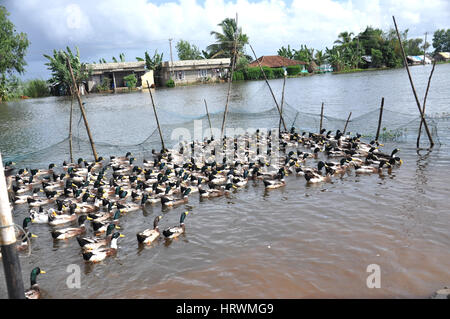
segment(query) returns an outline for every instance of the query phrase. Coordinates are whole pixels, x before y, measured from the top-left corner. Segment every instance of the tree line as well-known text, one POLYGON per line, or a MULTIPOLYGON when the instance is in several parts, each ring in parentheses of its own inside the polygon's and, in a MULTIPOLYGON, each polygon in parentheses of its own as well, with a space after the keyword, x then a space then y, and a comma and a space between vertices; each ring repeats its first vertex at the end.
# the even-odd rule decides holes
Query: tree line
MULTIPOLYGON (((51 72, 51 77, 48 81, 37 79, 24 83, 16 76, 24 74, 26 64, 25 60, 26 52, 30 43, 25 33, 17 32, 14 25, 8 18, 9 14, 4 6, 0 6, 0 102, 26 95, 33 97, 50 95, 49 86, 61 86, 66 93, 70 93, 71 81, 66 60, 69 59, 78 85, 86 81, 92 72, 87 63, 81 62, 80 53, 76 47, 75 53, 68 47, 64 50, 53 50, 51 55, 43 54, 48 61, 46 65, 51 72)), ((323 50, 316 50, 303 44, 297 49, 282 46, 277 52, 278 55, 291 59, 319 65, 330 63, 336 71, 370 67, 386 67, 390 68, 402 66, 402 59, 399 42, 393 29, 386 31, 368 26, 364 31, 356 35, 351 32, 341 32, 331 48, 327 47, 323 50)), ((220 31, 211 31, 210 35, 214 37, 215 42, 207 46, 204 50, 200 50, 196 45, 184 40, 178 41, 176 45, 179 60, 190 60, 220 58, 230 58, 237 70, 251 78, 259 78, 258 71, 248 69, 248 63, 254 59, 246 53, 245 47, 249 42, 249 38, 236 23, 234 18, 226 18, 218 24, 220 31)), ((407 55, 422 55, 431 46, 420 38, 408 39, 408 30, 401 32, 401 39, 407 55)), ((450 52, 450 29, 441 29, 434 32, 432 42, 435 52, 450 52)), ((147 70, 153 70, 157 76, 161 70, 163 59, 163 54, 156 51, 151 55, 146 50, 143 57, 136 57, 136 61, 145 61, 147 70)), ((121 53, 118 59, 112 58, 113 62, 125 62, 125 55, 121 53)), ((280 69, 270 72, 276 77, 283 73, 280 69)), ((97 63, 107 63, 106 59, 100 59, 97 63)))

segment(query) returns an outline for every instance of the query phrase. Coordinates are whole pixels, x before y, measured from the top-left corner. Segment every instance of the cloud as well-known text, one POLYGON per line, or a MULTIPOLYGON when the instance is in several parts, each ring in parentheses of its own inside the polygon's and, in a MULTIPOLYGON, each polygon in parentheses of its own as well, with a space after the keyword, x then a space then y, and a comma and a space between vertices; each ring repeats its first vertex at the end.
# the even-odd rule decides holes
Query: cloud
MULTIPOLYGON (((238 11, 238 22, 248 36, 253 47, 258 55, 275 54, 282 45, 296 48, 302 44, 319 49, 332 46, 339 33, 343 31, 359 33, 368 25, 386 30, 393 26, 392 15, 394 15, 401 29, 409 28, 409 35, 413 37, 423 36, 424 32, 432 33, 439 28, 449 28, 450 14, 450 5, 448 0, 376 0, 370 1, 348 0, 294 0, 290 1, 276 0, 202 0, 182 0, 169 2, 137 0, 132 1, 114 0, 40 0, 24 0, 20 1, 6 0, 6 9, 11 12, 10 18, 20 31, 27 33, 32 43, 27 58, 30 62, 43 61, 42 54, 49 53, 54 49, 78 46, 82 55, 88 62, 95 61, 102 57, 110 61, 112 56, 117 56, 123 52, 128 60, 133 60, 137 56, 142 56, 146 50, 152 53, 156 48, 160 52, 164 52, 164 59, 170 59, 168 38, 174 38, 173 44, 182 39, 189 41, 202 49, 213 42, 214 38, 210 34, 210 30, 219 30, 218 23, 227 17, 234 17, 238 11)), ((174 49, 174 60, 178 58, 174 49)))

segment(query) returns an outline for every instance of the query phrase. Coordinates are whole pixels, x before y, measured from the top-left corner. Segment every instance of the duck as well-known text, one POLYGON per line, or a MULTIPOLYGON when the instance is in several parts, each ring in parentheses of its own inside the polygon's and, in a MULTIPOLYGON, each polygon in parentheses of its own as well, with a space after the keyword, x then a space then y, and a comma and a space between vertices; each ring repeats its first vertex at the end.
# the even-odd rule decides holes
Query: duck
POLYGON ((163 206, 167 206, 171 207, 186 203, 188 202, 188 195, 190 192, 190 188, 187 188, 183 193, 182 195, 183 197, 179 199, 175 199, 171 196, 162 196, 161 198, 161 202, 163 206))
POLYGON ((41 292, 39 287, 36 281, 38 275, 41 274, 45 274, 46 272, 38 267, 36 267, 31 271, 30 278, 30 288, 25 291, 25 298, 28 299, 40 299, 41 297, 41 292))
POLYGON ((282 169, 277 176, 276 179, 264 179, 263 182, 265 186, 266 189, 274 189, 278 188, 283 187, 287 184, 286 183, 284 179, 284 172, 282 169))
POLYGON ((185 232, 185 226, 184 221, 189 212, 187 211, 186 211, 182 213, 180 217, 180 223, 179 225, 170 227, 163 230, 163 235, 164 235, 166 239, 172 239, 177 237, 183 233, 185 232))
POLYGON ((85 224, 86 220, 90 220, 91 218, 85 215, 81 215, 80 217, 79 215, 78 221, 79 227, 71 227, 52 231, 51 234, 54 240, 62 240, 66 239, 82 234, 86 232, 86 228, 85 224))
POLYGON ((75 204, 71 204, 69 208, 69 214, 57 214, 56 211, 49 211, 47 217, 48 215, 48 222, 50 226, 55 226, 64 224, 72 222, 76 220, 77 220, 77 216, 75 213, 75 204))
POLYGON ((139 244, 146 244, 148 245, 155 241, 160 235, 159 227, 158 224, 159 222, 162 218, 162 216, 156 216, 153 223, 153 227, 151 230, 150 228, 143 231, 139 233, 137 233, 137 240, 139 244))
POLYGON ((219 197, 224 195, 224 191, 223 189, 219 189, 213 188, 207 189, 199 188, 200 197, 203 198, 208 198, 219 197))
POLYGON ((385 164, 386 165, 389 167, 391 165, 384 160, 380 160, 378 167, 363 165, 358 165, 356 164, 354 165, 356 174, 365 174, 380 173, 382 172, 382 168, 385 164))
POLYGON ((309 171, 305 172, 304 176, 308 184, 312 184, 324 182, 329 182, 331 181, 331 177, 329 175, 325 176, 323 176, 319 174, 312 171, 309 171))
POLYGON ((22 230, 19 231, 18 236, 18 237, 22 237, 24 234, 29 233, 29 227, 30 225, 33 221, 33 219, 29 217, 25 217, 23 220, 22 225, 22 230))
POLYGON ((29 206, 32 207, 37 207, 50 204, 56 201, 52 198, 48 198, 32 197, 28 197, 27 200, 29 206))
POLYGON ((11 161, 7 161, 6 163, 5 161, 4 167, 4 171, 5 175, 7 175, 11 173, 15 168, 14 166, 16 163, 11 161))
POLYGON ((114 223, 110 223, 107 228, 105 238, 91 237, 79 237, 81 236, 76 237, 77 240, 81 248, 86 251, 93 250, 95 250, 103 246, 105 246, 109 244, 111 240, 113 230, 117 227, 114 223))
POLYGON ((29 242, 30 238, 38 238, 38 236, 29 232, 26 233, 28 234, 22 234, 20 239, 20 243, 19 244, 18 242, 16 247, 18 251, 22 251, 27 250, 29 246, 29 242))
POLYGON ((32 219, 33 223, 42 224, 48 223, 49 221, 48 216, 54 212, 55 210, 52 208, 51 207, 48 211, 44 211, 42 206, 40 206, 38 211, 31 209, 29 212, 29 217, 32 219))
POLYGON ((102 222, 96 221, 92 221, 92 226, 96 235, 106 232, 109 224, 112 223, 115 225, 116 225, 116 229, 120 229, 119 225, 118 227, 117 225, 119 221, 120 215, 120 210, 117 210, 114 215, 113 220, 109 220, 102 222))
POLYGON ((110 247, 108 248, 102 248, 86 252, 83 252, 83 259, 88 262, 95 263, 101 262, 102 261, 108 257, 115 255, 117 252, 118 247, 117 244, 118 239, 122 237, 126 237, 124 235, 119 233, 120 232, 116 232, 111 236, 110 247))
POLYGON ((49 166, 47 170, 38 170, 36 174, 36 176, 47 175, 51 175, 55 172, 54 171, 53 169, 57 167, 56 166, 54 163, 50 163, 52 164, 49 164, 49 166))

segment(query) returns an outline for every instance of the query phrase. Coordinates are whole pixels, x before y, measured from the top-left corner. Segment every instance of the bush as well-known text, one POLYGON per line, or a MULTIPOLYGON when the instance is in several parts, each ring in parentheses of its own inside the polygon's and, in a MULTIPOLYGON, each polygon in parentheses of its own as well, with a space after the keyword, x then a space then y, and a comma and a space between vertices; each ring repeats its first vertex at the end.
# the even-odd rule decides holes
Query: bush
POLYGON ((273 71, 274 78, 283 78, 284 76, 284 69, 282 68, 272 68, 272 73, 273 71))
POLYGON ((129 89, 134 88, 135 88, 137 83, 137 79, 135 75, 136 74, 131 74, 127 76, 126 76, 123 78, 126 83, 126 85, 129 89))
POLYGON ((246 69, 244 75, 246 80, 256 80, 260 79, 261 75, 262 77, 261 72, 259 67, 251 67, 246 69))
POLYGON ((288 75, 296 75, 300 73, 302 69, 300 66, 301 65, 294 65, 292 66, 288 66, 286 67, 288 75))
POLYGON ((97 90, 100 92, 102 92, 110 90, 111 84, 111 79, 108 77, 104 77, 101 84, 97 85, 97 90))
MULTIPOLYGON (((263 66, 262 68, 267 79, 272 79, 274 78, 274 74, 273 69, 269 67, 263 66)), ((261 73, 260 79, 264 79, 264 75, 261 73)))
POLYGON ((234 71, 232 80, 235 81, 240 81, 244 80, 244 73, 241 71, 234 71))
POLYGON ((31 80, 26 83, 24 89, 24 95, 30 97, 35 98, 48 96, 50 95, 50 91, 47 82, 44 80, 38 79, 34 79, 36 80, 31 80))
POLYGON ((170 88, 171 88, 175 87, 175 83, 173 79, 170 79, 166 82, 166 86, 170 88))

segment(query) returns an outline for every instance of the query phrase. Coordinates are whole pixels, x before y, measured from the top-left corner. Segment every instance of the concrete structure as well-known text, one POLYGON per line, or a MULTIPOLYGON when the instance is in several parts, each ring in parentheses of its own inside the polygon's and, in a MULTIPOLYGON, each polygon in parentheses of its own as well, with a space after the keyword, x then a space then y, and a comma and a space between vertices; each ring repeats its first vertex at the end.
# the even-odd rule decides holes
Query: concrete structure
POLYGON ((434 57, 436 61, 440 62, 441 61, 450 61, 450 52, 439 52, 434 56, 436 57, 434 57))
POLYGON ((173 64, 169 61, 163 62, 161 72, 161 85, 164 85, 171 78, 173 79, 176 85, 190 83, 216 81, 225 77, 230 67, 230 58, 224 58, 220 59, 213 59, 191 60, 174 61, 173 64))
MULTIPOLYGON (((122 88, 126 87, 123 78, 130 74, 135 74, 138 80, 136 86, 139 87, 142 85, 141 77, 148 72, 145 67, 145 61, 138 61, 136 62, 123 62, 111 63, 91 64, 87 65, 92 69, 92 74, 87 82, 87 90, 91 92, 96 90, 97 85, 101 84, 104 78, 106 77, 110 79, 111 87, 114 90, 118 88, 122 88)), ((151 76, 147 74, 145 78, 149 80, 150 85, 154 84, 153 75, 153 71, 151 71, 151 76)))
MULTIPOLYGON (((407 60, 409 65, 418 65, 423 64, 424 58, 424 56, 422 55, 420 56, 407 56, 407 60)), ((431 60, 427 57, 425 55, 425 64, 431 64, 431 60)))

